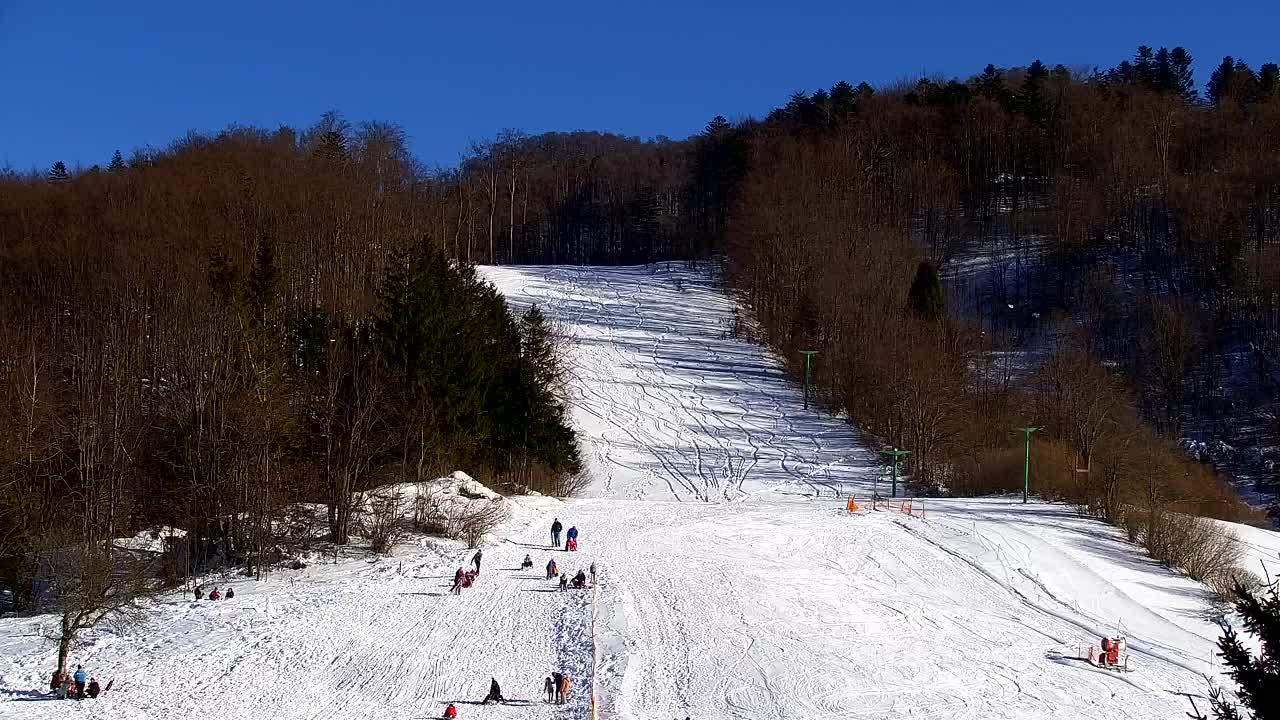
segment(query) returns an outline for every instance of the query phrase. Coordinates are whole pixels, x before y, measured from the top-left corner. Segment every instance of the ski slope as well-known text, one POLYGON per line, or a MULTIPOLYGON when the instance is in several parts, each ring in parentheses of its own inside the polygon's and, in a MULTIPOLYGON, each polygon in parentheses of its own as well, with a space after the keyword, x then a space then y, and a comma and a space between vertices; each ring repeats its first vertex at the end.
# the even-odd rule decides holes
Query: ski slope
POLYGON ((784 376, 779 363, 756 345, 730 337, 735 305, 701 273, 656 265, 619 268, 537 267, 488 267, 483 272, 517 308, 537 303, 547 316, 561 323, 572 339, 568 349, 575 380, 570 390, 574 424, 585 436, 594 484, 587 495, 637 499, 713 500, 737 499, 756 491, 787 485, 806 492, 862 490, 879 460, 861 444, 855 429, 838 419, 803 408, 803 396, 784 376))
MULTIPOLYGON (((146 630, 118 635, 98 629, 72 657, 101 679, 117 678, 112 693, 68 707, 44 693, 54 648, 38 636, 51 617, 0 620, 0 718, 187 719, 212 712, 223 719, 438 718, 447 702, 458 702, 462 719, 589 718, 593 665, 597 717, 633 720, 664 718, 1176 718, 1190 708, 1183 693, 1204 696, 1203 673, 1216 674, 1215 627, 1204 618, 1205 589, 1151 562, 1114 530, 1061 506, 999 498, 927 501, 912 514, 845 510, 843 494, 866 498, 878 470, 875 457, 845 423, 804 410, 801 395, 760 348, 727 337, 733 304, 695 272, 652 266, 637 268, 488 268, 484 271, 517 306, 535 302, 565 326, 574 373, 570 399, 594 483, 583 499, 513 498, 513 519, 488 540, 480 583, 457 598, 446 593, 453 571, 472 555, 457 543, 415 536, 385 560, 350 547, 338 562, 316 562, 303 571, 279 571, 262 582, 236 581, 237 599, 214 604, 170 595, 158 603, 146 630), (1135 670, 1124 675, 1097 669, 1069 657, 1103 632, 1127 634, 1135 670), (598 593, 556 590, 541 569, 553 555, 570 574, 595 562, 600 571, 598 593), (542 678, 559 668, 575 678, 568 706, 539 703, 542 678), (549 524, 556 517, 581 529, 580 553, 549 549, 549 524), (478 706, 493 675, 513 704, 478 706), (535 569, 517 569, 527 552, 535 569)), ((1276 532, 1236 527, 1254 559, 1276 558, 1280 550, 1276 532)))

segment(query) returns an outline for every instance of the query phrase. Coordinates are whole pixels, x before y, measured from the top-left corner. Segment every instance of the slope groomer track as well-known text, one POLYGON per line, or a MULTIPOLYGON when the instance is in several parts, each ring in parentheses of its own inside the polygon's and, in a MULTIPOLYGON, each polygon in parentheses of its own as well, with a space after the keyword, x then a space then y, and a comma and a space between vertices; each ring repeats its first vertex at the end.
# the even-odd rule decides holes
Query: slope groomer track
MULTIPOLYGON (((736 305, 702 273, 667 264, 617 268, 491 267, 483 271, 518 308, 534 303, 564 326, 574 370, 570 401, 595 483, 566 509, 593 538, 583 546, 602 559, 609 578, 600 595, 598 692, 600 717, 791 718, 915 717, 976 718, 1183 717, 1188 696, 1204 697, 1205 674, 1220 676, 1214 645, 1219 632, 1205 613, 1206 588, 1157 565, 1113 529, 1060 505, 1002 499, 929 500, 925 518, 896 512, 846 512, 843 496, 869 497, 881 463, 852 426, 816 411, 805 411, 800 390, 785 378, 778 361, 756 345, 731 337, 736 305), (1072 659, 1105 633, 1127 636, 1133 672, 1113 673, 1072 659)), ((1252 556, 1274 559, 1280 546, 1276 533, 1236 526, 1252 556)))
MULTIPOLYGON (((802 395, 767 351, 731 336, 735 304, 701 273, 671 266, 621 268, 491 267, 481 270, 520 309, 534 302, 563 326, 573 376, 567 389, 591 483, 579 498, 513 497, 511 520, 486 538, 482 573, 473 587, 451 596, 451 577, 473 554, 459 543, 415 535, 381 560, 352 547, 300 570, 278 570, 259 583, 235 579, 236 599, 213 603, 174 593, 157 601, 145 630, 116 634, 104 627, 88 632, 72 659, 115 686, 96 701, 51 701, 45 689, 53 662, 48 616, 0 619, 0 719, 84 717, 107 720, 437 718, 452 701, 464 720, 739 718, 1179 718, 1207 690, 1203 674, 1221 675, 1214 645, 1219 630, 1203 615, 1208 591, 1149 560, 1115 530, 1060 505, 993 498, 927 501, 926 514, 846 509, 845 497, 868 498, 881 466, 876 454, 849 424, 804 407, 802 395), (1127 636, 1133 671, 1118 674, 1072 658, 1104 633, 1127 636), (594 564, 600 572, 596 592, 559 591, 543 570, 551 557, 571 575, 594 564), (564 706, 541 702, 542 680, 555 669, 571 675, 570 698, 564 706), (554 519, 580 530, 578 553, 549 548, 554 519), (491 677, 500 680, 508 704, 481 705, 491 677)), ((1251 554, 1275 558, 1280 542, 1273 532, 1236 527, 1251 554)))

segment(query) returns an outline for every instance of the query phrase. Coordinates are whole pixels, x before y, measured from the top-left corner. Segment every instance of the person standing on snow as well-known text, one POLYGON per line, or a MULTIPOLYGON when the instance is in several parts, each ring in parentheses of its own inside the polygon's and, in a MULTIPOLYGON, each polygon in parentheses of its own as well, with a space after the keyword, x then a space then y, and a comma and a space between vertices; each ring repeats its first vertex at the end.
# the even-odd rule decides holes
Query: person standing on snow
POLYGON ((568 578, 567 573, 561 573, 559 577, 559 589, 563 590, 567 589, 567 584, 568 578))
POLYGON ((477 549, 477 551, 473 557, 472 561, 475 567, 475 571, 476 575, 480 574, 481 563, 482 557, 482 549, 477 549))
POLYGON ((557 572, 557 566, 553 557, 548 563, 546 567, 547 574, 545 579, 552 579, 556 576, 557 572))
POLYGON ((596 566, 593 561, 590 566, 591 583, 593 587, 596 585, 597 572, 596 571, 596 566))
POLYGON ((576 541, 578 537, 578 531, 576 526, 571 526, 568 530, 566 534, 566 538, 571 541, 576 541))
POLYGON ((450 592, 453 594, 460 594, 465 574, 464 568, 459 567, 455 573, 453 586, 451 588, 450 592))
POLYGON ((547 698, 546 702, 550 703, 553 702, 555 690, 555 686, 552 677, 547 677, 544 682, 544 692, 547 698))
POLYGON ((552 677, 548 682, 554 682, 554 702, 558 704, 563 702, 563 689, 564 675, 559 672, 553 672, 552 677))
POLYGON ((87 680, 87 674, 84 670, 82 665, 78 665, 73 677, 75 685, 75 693, 76 699, 83 699, 87 680))
POLYGON ((551 528, 552 538, 554 547, 560 547, 560 534, 563 527, 560 521, 556 517, 553 521, 551 528))
POLYGON ((491 684, 488 695, 486 697, 482 702, 482 704, 487 704, 491 701, 501 703, 505 702, 496 678, 491 678, 491 684))

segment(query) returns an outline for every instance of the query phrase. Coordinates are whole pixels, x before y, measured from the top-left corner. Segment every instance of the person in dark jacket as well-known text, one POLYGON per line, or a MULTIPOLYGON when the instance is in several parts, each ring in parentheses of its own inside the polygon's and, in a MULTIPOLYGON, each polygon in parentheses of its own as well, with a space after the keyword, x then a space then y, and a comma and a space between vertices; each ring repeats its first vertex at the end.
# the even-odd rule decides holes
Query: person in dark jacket
POLYGON ((477 549, 477 551, 473 557, 472 562, 475 567, 475 572, 477 575, 480 574, 481 563, 482 557, 482 549, 477 549))
POLYGON ((533 567, 533 562, 530 556, 527 553, 521 564, 521 569, 529 569, 533 567))
POLYGON ((580 569, 573 579, 573 587, 579 589, 586 588, 586 574, 580 569))
POLYGON ((563 703, 563 687, 564 675, 559 672, 553 672, 552 676, 552 680, 554 684, 554 688, 555 698, 554 702, 559 703, 563 703))
POLYGON ((86 694, 91 699, 95 698, 100 694, 101 690, 100 686, 96 678, 91 678, 87 687, 86 694))
POLYGON ((229 587, 226 592, 225 599, 229 600, 234 598, 235 594, 233 589, 229 587))
POLYGON ((552 523, 551 530, 554 547, 560 547, 560 534, 563 527, 557 517, 552 523))
POLYGON ((482 704, 487 704, 492 701, 500 703, 505 702, 496 678, 491 678, 491 683, 488 695, 486 697, 482 702, 482 704))
POLYGON ((544 682, 544 693, 546 696, 546 702, 551 703, 554 701, 555 685, 552 677, 548 676, 544 682))
POLYGON ((568 577, 567 573, 561 573, 559 577, 559 589, 563 590, 567 589, 567 585, 568 577))

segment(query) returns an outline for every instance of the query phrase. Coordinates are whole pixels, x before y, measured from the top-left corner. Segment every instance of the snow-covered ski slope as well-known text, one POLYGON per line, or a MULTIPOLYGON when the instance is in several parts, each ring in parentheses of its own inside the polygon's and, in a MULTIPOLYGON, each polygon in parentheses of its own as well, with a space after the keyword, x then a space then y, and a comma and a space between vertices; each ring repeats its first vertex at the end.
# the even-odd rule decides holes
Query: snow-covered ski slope
MULTIPOLYGON (((997 499, 928 501, 925 519, 900 513, 847 513, 829 490, 867 498, 878 464, 849 425, 803 408, 801 395, 762 349, 730 337, 734 304, 700 273, 666 265, 622 268, 534 267, 485 269, 485 275, 519 308, 534 303, 565 326, 575 375, 571 400, 600 499, 572 504, 597 537, 589 547, 606 557, 613 581, 606 594, 600 634, 607 649, 600 673, 603 714, 624 717, 917 717, 979 718, 1179 717, 1188 707, 1183 693, 1204 694, 1203 674, 1218 672, 1213 643, 1219 631, 1205 616, 1206 590, 1151 561, 1113 529, 1061 506, 997 499), (1127 634, 1136 671, 1122 676, 1068 658, 1106 632, 1127 634), (741 502, 641 502, 635 500, 737 500, 741 502)), ((1278 558, 1280 538, 1268 531, 1237 527, 1253 560, 1278 558)))
POLYGON ((809 493, 866 490, 879 460, 861 444, 853 427, 820 412, 803 410, 803 396, 783 374, 779 362, 756 345, 731 337, 735 304, 701 273, 664 265, 617 268, 537 267, 488 267, 483 272, 519 309, 535 303, 550 317, 562 323, 573 339, 568 350, 575 378, 570 389, 574 424, 584 434, 594 484, 587 495, 637 499, 715 500, 738 499, 755 491, 787 485, 809 493))
MULTIPOLYGON (((0 718, 182 719, 213 714, 221 719, 438 718, 447 701, 458 701, 462 720, 587 718, 593 634, 597 650, 597 717, 635 720, 746 718, 1178 718, 1189 708, 1183 693, 1204 695, 1202 672, 1215 673, 1213 625, 1203 618, 1205 590, 1150 561, 1113 529, 1059 506, 1001 498, 924 502, 925 516, 863 510, 850 516, 835 489, 866 500, 877 463, 848 425, 803 409, 801 395, 761 349, 727 337, 733 305, 696 273, 663 267, 605 268, 485 268, 514 305, 536 302, 566 324, 575 371, 570 395, 594 482, 584 499, 515 498, 516 515, 487 545, 479 585, 457 598, 446 594, 450 576, 472 554, 456 543, 416 537, 377 562, 353 548, 342 561, 275 573, 262 583, 236 582, 237 599, 217 604, 165 597, 144 632, 93 631, 72 658, 117 686, 101 699, 73 704, 44 699, 54 648, 38 636, 51 617, 0 620, 0 718), (1118 675, 1068 658, 1102 632, 1127 634, 1135 671, 1118 675), (552 555, 571 573, 596 562, 601 580, 593 624, 590 593, 555 591, 542 569, 552 555), (569 706, 536 703, 545 675, 564 668, 575 678, 569 706), (582 532, 577 555, 547 548, 549 524, 555 516, 582 532), (507 697, 534 702, 479 706, 491 676, 499 678, 507 697), (517 569, 526 552, 535 561, 533 571, 517 569)), ((1277 557, 1277 533, 1236 527, 1254 559, 1277 557)))

